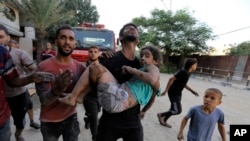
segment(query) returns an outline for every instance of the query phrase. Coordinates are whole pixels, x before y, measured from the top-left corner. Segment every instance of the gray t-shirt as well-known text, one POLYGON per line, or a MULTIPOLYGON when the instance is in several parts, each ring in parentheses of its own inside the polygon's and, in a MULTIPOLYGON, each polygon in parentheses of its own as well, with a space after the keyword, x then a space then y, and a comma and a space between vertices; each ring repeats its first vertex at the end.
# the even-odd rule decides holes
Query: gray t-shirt
POLYGON ((215 108, 213 112, 209 114, 207 114, 202 110, 202 106, 200 104, 199 106, 195 106, 191 108, 190 109, 186 116, 186 118, 191 118, 187 137, 188 141, 211 141, 211 139, 213 132, 215 128, 216 123, 219 123, 224 124, 224 114, 220 109, 216 108, 215 108))
MULTIPOLYGON (((21 49, 13 48, 9 48, 10 54, 18 72, 21 75, 25 75, 25 71, 24 67, 26 67, 33 64, 33 60, 32 59, 28 54, 27 52, 21 49)), ((6 97, 13 97, 21 94, 25 92, 28 89, 24 86, 20 87, 13 87, 15 88, 9 87, 5 82, 6 93, 6 97)))

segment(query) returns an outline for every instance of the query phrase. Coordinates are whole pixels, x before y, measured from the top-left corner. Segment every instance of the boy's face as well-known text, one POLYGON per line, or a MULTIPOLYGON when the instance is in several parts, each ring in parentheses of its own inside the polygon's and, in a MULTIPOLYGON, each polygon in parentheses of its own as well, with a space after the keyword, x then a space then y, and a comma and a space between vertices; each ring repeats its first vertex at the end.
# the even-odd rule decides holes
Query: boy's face
POLYGON ((146 65, 153 64, 157 65, 157 62, 155 61, 151 52, 149 49, 143 49, 140 54, 140 61, 142 65, 146 65))
POLYGON ((3 46, 7 46, 10 39, 10 36, 6 34, 4 30, 0 30, 0 44, 5 45, 3 46))
POLYGON ((98 58, 100 54, 100 53, 99 49, 95 48, 90 48, 88 52, 89 59, 92 61, 98 60, 98 58))
POLYGON ((193 72, 194 71, 195 71, 197 67, 197 63, 193 64, 191 67, 193 72))
POLYGON ((209 108, 214 108, 221 103, 221 98, 220 94, 213 92, 209 92, 209 91, 205 93, 203 100, 204 104, 203 102, 204 107, 209 108))

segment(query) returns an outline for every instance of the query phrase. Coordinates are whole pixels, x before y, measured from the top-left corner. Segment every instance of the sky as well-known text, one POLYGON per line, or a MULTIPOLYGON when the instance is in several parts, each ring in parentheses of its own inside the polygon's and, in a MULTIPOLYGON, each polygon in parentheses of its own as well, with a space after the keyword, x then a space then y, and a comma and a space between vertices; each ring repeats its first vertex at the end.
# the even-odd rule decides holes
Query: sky
POLYGON ((164 10, 168 10, 170 9, 174 11, 184 8, 188 8, 190 12, 193 11, 193 16, 201 22, 205 23, 212 28, 214 35, 222 35, 217 37, 214 41, 209 41, 206 43, 210 46, 214 46, 220 53, 226 46, 227 48, 230 43, 236 45, 242 42, 250 40, 250 0, 92 0, 92 5, 95 5, 100 16, 98 23, 105 24, 105 27, 109 29, 114 30, 115 34, 118 34, 121 27, 125 24, 132 21, 132 19, 138 17, 142 16, 146 17, 150 17, 150 12, 155 8, 164 10))

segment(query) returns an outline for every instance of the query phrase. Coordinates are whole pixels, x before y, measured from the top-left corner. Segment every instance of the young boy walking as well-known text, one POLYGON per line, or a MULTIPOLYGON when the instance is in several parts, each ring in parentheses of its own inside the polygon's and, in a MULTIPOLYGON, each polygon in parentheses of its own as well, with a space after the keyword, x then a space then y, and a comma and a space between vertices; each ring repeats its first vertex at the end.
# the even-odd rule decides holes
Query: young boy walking
POLYGON ((184 139, 183 132, 184 129, 189 119, 191 119, 187 136, 187 140, 190 141, 211 141, 211 139, 216 123, 218 124, 218 129, 220 133, 222 141, 226 141, 226 133, 224 125, 224 113, 219 109, 215 107, 220 104, 221 104, 222 97, 222 93, 219 89, 213 88, 208 88, 205 92, 205 94, 203 100, 203 105, 195 106, 191 108, 187 114, 182 120, 179 132, 178 131, 177 139, 180 140, 184 139))

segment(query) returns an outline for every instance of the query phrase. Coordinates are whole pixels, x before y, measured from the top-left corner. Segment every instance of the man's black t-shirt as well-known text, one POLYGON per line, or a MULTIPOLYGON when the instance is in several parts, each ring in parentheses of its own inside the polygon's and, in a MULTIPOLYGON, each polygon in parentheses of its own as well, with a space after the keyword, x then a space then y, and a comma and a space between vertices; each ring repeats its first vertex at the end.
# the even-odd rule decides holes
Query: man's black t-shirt
MULTIPOLYGON (((102 125, 115 128, 129 128, 138 127, 138 125, 141 125, 141 122, 138 115, 139 115, 140 111, 140 106, 139 104, 136 106, 131 108, 120 113, 109 113, 103 109, 103 113, 100 119, 100 120, 99 124, 102 125)), ((120 84, 123 83, 131 78, 132 75, 130 74, 123 74, 121 69, 123 65, 132 66, 130 67, 136 68, 140 68, 140 65, 138 57, 133 60, 129 60, 123 55, 121 51, 119 51, 115 53, 115 54, 112 58, 106 59, 100 61, 114 76, 120 84)))

